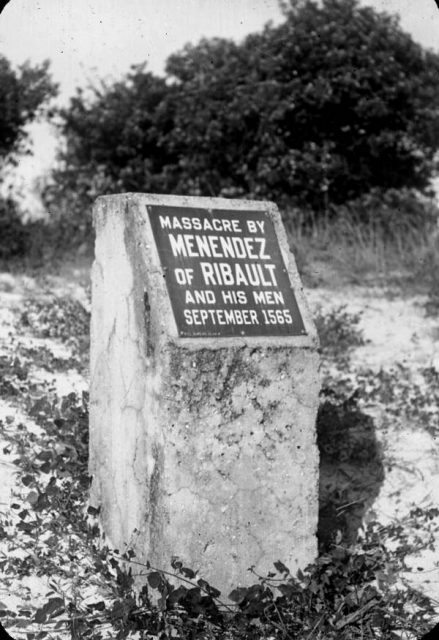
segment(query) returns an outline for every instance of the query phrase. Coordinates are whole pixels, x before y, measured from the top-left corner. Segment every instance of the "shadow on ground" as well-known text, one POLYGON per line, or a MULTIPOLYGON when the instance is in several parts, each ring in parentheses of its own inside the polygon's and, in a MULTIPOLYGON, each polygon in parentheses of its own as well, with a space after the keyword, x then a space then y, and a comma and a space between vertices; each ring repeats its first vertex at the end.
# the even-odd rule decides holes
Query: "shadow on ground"
POLYGON ((371 416, 364 413, 358 407, 355 395, 343 400, 338 399, 327 390, 323 396, 319 409, 317 420, 317 433, 320 456, 319 509, 318 536, 320 552, 327 550, 336 539, 344 544, 354 543, 365 513, 378 494, 384 478, 384 473, 381 448, 376 438, 374 421, 371 416))

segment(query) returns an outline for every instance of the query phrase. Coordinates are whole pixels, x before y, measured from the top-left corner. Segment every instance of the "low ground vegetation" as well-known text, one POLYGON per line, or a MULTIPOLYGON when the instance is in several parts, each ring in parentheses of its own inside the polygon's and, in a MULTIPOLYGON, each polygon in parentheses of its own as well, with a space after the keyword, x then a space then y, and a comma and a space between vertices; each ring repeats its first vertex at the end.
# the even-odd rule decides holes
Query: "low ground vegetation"
POLYGON ((423 370, 425 384, 414 386, 409 370, 387 371, 353 370, 348 354, 364 343, 359 316, 339 307, 326 314, 320 308, 316 315, 321 337, 324 379, 318 421, 318 436, 322 462, 320 530, 320 554, 316 563, 294 577, 279 559, 268 576, 253 575, 253 587, 233 590, 230 602, 192 569, 174 557, 172 575, 138 562, 129 549, 109 550, 98 534, 95 510, 87 507, 88 403, 86 390, 60 397, 52 383, 35 375, 40 368, 56 374, 80 368, 86 370, 87 310, 67 296, 36 298, 34 294, 14 317, 14 336, 7 349, 3 346, 0 360, 2 416, 0 423, 4 455, 13 460, 19 482, 10 513, 0 519, 0 565, 9 595, 15 591, 16 599, 0 598, 0 621, 17 639, 64 638, 99 640, 108 638, 157 639, 179 638, 222 639, 274 638, 299 640, 397 638, 415 639, 429 627, 435 614, 434 603, 401 579, 407 555, 434 544, 438 510, 417 508, 409 512, 404 523, 380 524, 375 518, 364 518, 374 491, 364 480, 365 473, 378 487, 383 475, 382 454, 374 436, 374 421, 364 408, 372 402, 381 406, 392 422, 408 418, 436 435, 439 430, 437 370, 423 370), (49 576, 45 589, 36 600, 26 581, 49 576), (332 472, 341 466, 352 477, 344 484, 332 472), (63 357, 53 355, 53 340, 68 348, 63 357), (144 575, 144 587, 140 593, 134 590, 134 578, 144 575), (40 342, 31 346, 23 339, 27 335, 40 342))

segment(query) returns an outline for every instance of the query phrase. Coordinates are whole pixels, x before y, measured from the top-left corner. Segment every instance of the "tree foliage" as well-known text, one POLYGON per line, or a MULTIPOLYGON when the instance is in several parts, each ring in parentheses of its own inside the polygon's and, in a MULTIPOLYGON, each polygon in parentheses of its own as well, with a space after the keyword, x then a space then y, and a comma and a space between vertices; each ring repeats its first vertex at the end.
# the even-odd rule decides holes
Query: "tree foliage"
POLYGON ((189 45, 168 59, 165 78, 159 78, 136 66, 123 81, 78 93, 62 115, 62 130, 68 140, 54 184, 47 194, 52 203, 64 201, 64 209, 71 209, 69 191, 82 210, 96 195, 128 190, 260 198, 271 198, 281 203, 321 211, 376 190, 411 188, 425 191, 435 170, 435 155, 439 145, 439 56, 420 47, 401 29, 396 18, 359 5, 356 0, 291 0, 284 4, 284 21, 278 26, 269 25, 239 43, 224 39, 203 40, 195 46, 189 45))
MULTIPOLYGON (((45 62, 40 65, 33 66, 26 62, 15 71, 8 60, 0 54, 0 185, 4 177, 2 173, 8 164, 16 164, 20 154, 29 152, 26 142, 28 137, 27 125, 42 115, 50 99, 56 95, 57 87, 52 81, 48 71, 49 63, 45 62)), ((29 230, 23 223, 19 208, 11 193, 5 197, 0 194, 0 260, 9 260, 14 257, 24 255, 28 249, 29 230)))
POLYGON ((48 71, 49 65, 48 61, 36 66, 31 66, 28 62, 19 67, 18 70, 14 70, 8 60, 0 54, 0 158, 5 158, 15 153, 23 150, 23 145, 26 138, 26 126, 36 118, 50 99, 56 95, 57 87, 52 81, 48 71))

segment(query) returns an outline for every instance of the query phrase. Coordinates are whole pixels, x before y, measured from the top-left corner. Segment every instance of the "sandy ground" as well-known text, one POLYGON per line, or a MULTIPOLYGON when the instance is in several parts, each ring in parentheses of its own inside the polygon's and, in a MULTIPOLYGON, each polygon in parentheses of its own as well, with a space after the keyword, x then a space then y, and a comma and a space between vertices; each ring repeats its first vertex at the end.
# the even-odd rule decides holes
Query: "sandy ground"
MULTIPOLYGON (((439 318, 426 318, 423 307, 424 299, 420 297, 388 297, 380 290, 352 287, 342 290, 312 289, 305 291, 311 308, 329 309, 345 305, 348 311, 362 314, 361 327, 368 342, 353 353, 352 362, 357 367, 366 367, 377 370, 402 364, 410 367, 414 381, 421 367, 433 367, 439 370, 439 318)), ((379 494, 371 508, 381 522, 403 522, 410 509, 417 506, 439 508, 439 444, 435 438, 424 430, 417 429, 415 424, 407 424, 395 430, 388 422, 381 420, 378 410, 375 416, 378 441, 382 443, 385 460, 386 475, 379 494)), ((0 276, 0 355, 7 352, 12 336, 31 347, 39 341, 29 335, 17 335, 16 316, 27 296, 39 294, 39 287, 32 278, 16 278, 6 274, 0 276)), ((436 551, 430 551, 407 558, 407 565, 413 570, 402 577, 437 601, 439 614, 439 559, 436 551)), ((16 485, 15 467, 4 452, 0 433, 0 513, 8 514, 16 485)), ((62 395, 87 388, 88 381, 73 370, 56 376, 42 370, 35 370, 32 374, 35 380, 45 380, 62 395)), ((21 415, 18 407, 0 400, 0 422, 7 426, 23 419, 33 428, 26 417, 21 415)), ((58 355, 62 354, 64 346, 56 340, 44 340, 45 345, 58 355)), ((37 580, 33 585, 23 585, 36 593, 44 590, 44 584, 37 580)), ((82 296, 83 292, 71 285, 70 291, 82 296)), ((8 593, 0 592, 0 600, 7 602, 8 593)), ((63 280, 56 280, 56 288, 63 290, 63 280)))
POLYGON ((321 289, 311 289, 306 292, 310 306, 315 309, 320 305, 325 309, 335 308, 345 305, 347 310, 352 313, 361 313, 360 327, 367 342, 366 346, 358 347, 353 355, 352 361, 355 366, 369 367, 376 369, 392 367, 398 363, 416 368, 433 366, 439 370, 439 318, 427 317, 423 308, 427 297, 418 295, 405 298, 397 297, 390 298, 382 289, 351 287, 337 291, 332 291, 321 289))
MULTIPOLYGON (((361 313, 361 320, 359 325, 368 344, 355 349, 351 361, 354 368, 369 368, 373 370, 396 368, 400 365, 409 367, 413 383, 421 383, 420 369, 433 367, 439 372, 439 317, 426 317, 424 306, 426 300, 423 296, 401 297, 390 297, 381 290, 353 288, 334 291, 315 289, 307 291, 307 298, 312 309, 329 309, 344 306, 350 313, 361 313)), ((383 420, 379 410, 372 406, 367 409, 375 418, 376 435, 383 448, 385 475, 379 494, 370 509, 381 524, 404 523, 411 509, 418 507, 425 509, 432 507, 439 508, 439 441, 429 433, 411 422, 395 425, 383 420)), ((402 577, 408 582, 421 590, 436 603, 439 614, 439 536, 434 548, 405 558, 409 570, 402 577)))

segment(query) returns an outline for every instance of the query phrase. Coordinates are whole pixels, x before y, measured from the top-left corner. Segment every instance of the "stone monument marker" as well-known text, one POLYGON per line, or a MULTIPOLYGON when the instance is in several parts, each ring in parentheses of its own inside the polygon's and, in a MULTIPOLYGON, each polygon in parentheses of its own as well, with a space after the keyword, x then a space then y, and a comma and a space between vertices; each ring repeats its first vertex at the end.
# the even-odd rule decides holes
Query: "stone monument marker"
POLYGON ((96 252, 93 274, 91 349, 90 442, 91 505, 100 508, 101 525, 108 541, 121 552, 128 547, 134 550, 137 561, 149 562, 159 569, 169 569, 172 556, 177 556, 226 596, 233 588, 254 583, 249 566, 262 575, 273 569, 273 562, 279 559, 293 571, 316 559, 318 460, 315 425, 319 389, 317 339, 277 208, 272 203, 191 197, 126 194, 98 198, 95 206, 96 252))

